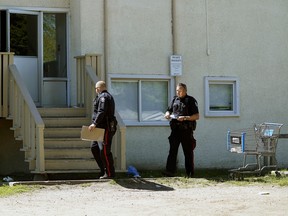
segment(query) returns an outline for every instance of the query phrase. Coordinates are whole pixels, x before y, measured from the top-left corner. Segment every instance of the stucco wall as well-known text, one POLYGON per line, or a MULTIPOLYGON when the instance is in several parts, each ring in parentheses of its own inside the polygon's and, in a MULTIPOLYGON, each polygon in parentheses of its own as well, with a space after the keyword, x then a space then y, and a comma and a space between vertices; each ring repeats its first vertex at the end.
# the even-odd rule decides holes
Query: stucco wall
MULTIPOLYGON (((175 78, 177 82, 185 82, 188 86, 188 93, 194 96, 199 102, 200 117, 195 135, 197 142, 195 154, 196 168, 224 167, 228 168, 241 166, 242 160, 242 155, 229 153, 226 149, 226 134, 228 129, 249 128, 253 123, 272 122, 278 122, 288 124, 287 109, 288 99, 287 95, 288 65, 288 44, 287 40, 288 30, 288 0, 176 0, 174 25, 175 52, 183 56, 183 76, 175 78), (213 118, 204 116, 204 76, 237 76, 240 81, 240 117, 213 118)), ((75 63, 74 56, 90 53, 105 54, 104 44, 106 40, 107 73, 120 74, 154 74, 169 75, 169 57, 172 53, 173 39, 171 21, 172 17, 171 0, 106 0, 107 26, 103 26, 104 17, 103 0, 73 0, 69 1, 29 1, 29 6, 70 7, 70 48, 72 91, 71 98, 72 104, 75 97, 75 63), (105 35, 104 29, 108 30, 105 35)), ((165 166, 168 148, 169 127, 127 127, 127 165, 135 165, 142 168, 160 168, 165 166)), ((288 140, 280 140, 277 151, 278 164, 283 167, 288 167, 288 140)), ((28 5, 27 1, 18 1, 10 0, 0 2, 9 5, 28 5)), ((183 155, 180 147, 179 152, 179 163, 182 167, 183 155)), ((288 133, 286 125, 282 129, 282 133, 288 133)))
MULTIPOLYGON (((288 64, 286 60, 288 56, 287 48, 288 18, 287 8, 288 2, 282 1, 264 1, 256 0, 250 1, 213 0, 207 1, 199 0, 176 1, 176 12, 175 23, 176 53, 183 56, 183 75, 176 78, 177 82, 184 82, 188 84, 188 93, 196 97, 199 103, 200 117, 196 133, 197 144, 196 155, 196 167, 201 168, 215 167, 226 168, 241 166, 242 160, 242 155, 229 153, 226 149, 226 134, 228 129, 235 129, 251 127, 253 123, 272 122, 287 123, 286 106, 288 100, 285 96, 288 64), (240 117, 226 117, 208 118, 204 116, 204 76, 237 76, 240 81, 240 117)), ((120 0, 118 1, 108 1, 109 8, 108 57, 108 73, 154 74, 169 74, 168 58, 172 50, 171 22, 171 1, 138 1, 120 0)), ((158 165, 165 163, 168 146, 165 146, 169 132, 169 127, 143 128, 136 128, 128 127, 127 132, 127 162, 141 166, 152 161, 158 165), (163 149, 159 157, 155 157, 155 149, 163 149)), ((288 160, 286 156, 288 147, 285 140, 281 140, 278 146, 277 157, 280 166, 287 166, 288 160)), ((287 126, 282 128, 282 133, 287 133, 287 126)))
POLYGON ((108 13, 109 17, 107 25, 107 49, 108 73, 135 74, 168 74, 169 72, 168 56, 172 53, 171 15, 170 1, 164 0, 148 0, 144 1, 122 0, 117 0, 113 1, 108 1, 108 13))
POLYGON ((127 166, 132 165, 140 169, 161 169, 165 167, 166 163, 166 159, 168 154, 169 146, 168 138, 170 131, 165 127, 128 127, 127 132, 127 140, 126 149, 127 161, 126 159, 127 166))
POLYGON ((68 8, 70 3, 70 0, 44 0, 46 1, 40 0, 20 0, 22 1, 16 0, 1 0, 0 5, 0 6, 19 7, 37 7, 46 8, 44 7, 53 8, 61 8, 65 7, 68 8))
MULTIPOLYGON (((79 56, 87 54, 97 54, 104 55, 104 28, 103 24, 104 20, 103 7, 103 0, 71 0, 70 3, 70 41, 70 45, 71 53, 70 51, 71 71, 71 104, 74 105, 76 104, 76 67, 75 56, 79 56)), ((104 71, 104 59, 102 56, 102 63, 101 67, 104 71)))
MULTIPOLYGON (((187 1, 180 2, 177 12, 178 17, 177 28, 179 53, 183 54, 185 74, 178 80, 187 82, 189 86, 189 92, 198 99, 201 115, 197 130, 198 142, 198 166, 209 167, 213 166, 220 167, 226 167, 237 166, 239 156, 225 151, 226 133, 228 129, 251 127, 253 123, 274 122, 287 123, 286 107, 288 98, 283 94, 287 89, 286 85, 288 64, 286 60, 288 56, 287 49, 287 35, 288 31, 287 12, 288 2, 282 1, 207 1, 207 11, 205 7, 205 1, 187 1), (203 117, 204 109, 204 93, 203 76, 237 76, 240 80, 240 117, 226 118, 207 118, 203 117), (208 20, 208 25, 206 29, 206 13, 208 20), (209 55, 206 54, 209 47, 209 55)), ((278 146, 278 152, 279 164, 287 164, 287 146, 283 139, 278 146)), ((283 127, 282 132, 287 133, 287 127, 283 127)))

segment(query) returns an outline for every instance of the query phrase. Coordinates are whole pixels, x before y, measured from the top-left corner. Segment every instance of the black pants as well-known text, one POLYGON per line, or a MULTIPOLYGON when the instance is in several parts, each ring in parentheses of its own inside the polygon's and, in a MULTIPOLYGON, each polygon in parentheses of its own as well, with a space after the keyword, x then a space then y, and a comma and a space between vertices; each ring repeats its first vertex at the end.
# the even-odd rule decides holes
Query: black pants
POLYGON ((181 143, 184 154, 185 160, 185 168, 187 176, 193 176, 194 174, 194 153, 193 151, 196 146, 196 141, 194 138, 193 134, 193 130, 190 128, 186 129, 182 129, 178 127, 171 129, 171 133, 168 139, 169 139, 170 148, 167 160, 166 166, 166 170, 171 173, 176 173, 177 169, 177 159, 178 151, 180 143, 181 143))
POLYGON ((102 144, 95 141, 92 142, 91 151, 100 169, 100 175, 104 175, 106 171, 106 173, 109 177, 113 177, 115 176, 115 172, 113 156, 111 150, 112 143, 112 139, 114 135, 114 133, 111 133, 107 130, 105 130, 104 142, 102 144))

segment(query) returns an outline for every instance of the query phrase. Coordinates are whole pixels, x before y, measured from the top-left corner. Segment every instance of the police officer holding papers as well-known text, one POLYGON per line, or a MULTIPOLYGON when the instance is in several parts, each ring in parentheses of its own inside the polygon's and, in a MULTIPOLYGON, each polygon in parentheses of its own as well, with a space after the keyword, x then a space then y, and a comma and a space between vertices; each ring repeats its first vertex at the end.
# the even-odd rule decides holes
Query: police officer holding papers
POLYGON ((176 88, 177 95, 172 100, 165 114, 165 119, 170 119, 170 123, 171 133, 169 137, 168 136, 170 147, 166 165, 166 170, 162 173, 166 176, 175 176, 177 169, 176 162, 177 164, 177 159, 178 151, 180 143, 181 143, 185 158, 185 164, 186 174, 188 178, 194 176, 194 155, 193 151, 196 146, 196 140, 194 139, 193 132, 196 128, 196 122, 199 118, 198 104, 195 98, 191 96, 187 95, 187 88, 185 84, 179 83, 176 88))
POLYGON ((111 150, 112 143, 112 139, 117 129, 117 121, 114 115, 115 111, 115 104, 113 96, 107 91, 105 81, 98 81, 95 86, 95 88, 97 95, 94 101, 94 110, 93 114, 92 123, 89 127, 90 132, 95 128, 101 128, 105 129, 104 140, 103 142, 93 141, 91 148, 92 153, 100 169, 100 173, 99 177, 100 179, 113 178, 115 177, 115 172, 113 156, 111 150))

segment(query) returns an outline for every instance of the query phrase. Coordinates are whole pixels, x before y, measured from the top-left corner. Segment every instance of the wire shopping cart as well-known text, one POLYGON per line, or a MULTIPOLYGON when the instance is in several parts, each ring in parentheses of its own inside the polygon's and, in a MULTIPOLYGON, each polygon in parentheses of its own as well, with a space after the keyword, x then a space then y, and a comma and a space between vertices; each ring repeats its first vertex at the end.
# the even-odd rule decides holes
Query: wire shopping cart
POLYGON ((276 151, 278 140, 280 134, 280 130, 283 124, 275 123, 263 123, 261 124, 255 124, 250 128, 236 130, 227 132, 227 150, 233 153, 240 153, 244 154, 243 165, 237 169, 233 169, 229 170, 229 174, 231 178, 243 179, 244 174, 256 174, 261 175, 264 170, 267 169, 277 169, 276 151), (248 162, 248 156, 254 157, 251 163, 251 157, 248 162))

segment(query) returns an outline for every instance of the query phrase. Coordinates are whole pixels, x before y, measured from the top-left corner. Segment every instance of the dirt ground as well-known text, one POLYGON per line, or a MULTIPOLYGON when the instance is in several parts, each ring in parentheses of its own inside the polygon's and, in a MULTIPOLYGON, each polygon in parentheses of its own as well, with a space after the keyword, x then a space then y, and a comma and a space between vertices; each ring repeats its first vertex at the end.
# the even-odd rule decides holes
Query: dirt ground
POLYGON ((235 215, 246 215, 261 216, 265 215, 282 216, 287 215, 288 207, 288 187, 283 187, 264 184, 251 184, 244 186, 240 186, 224 183, 211 183, 205 180, 193 179, 184 184, 175 179, 175 181, 171 178, 167 181, 163 178, 161 183, 161 181, 153 179, 121 179, 101 181, 99 180, 78 184, 67 182, 65 184, 41 185, 40 189, 30 192, 8 197, 0 198, 0 213, 4 216, 37 216, 58 216, 69 215, 69 216, 122 215, 195 215, 199 216, 204 215, 228 216, 235 215))

